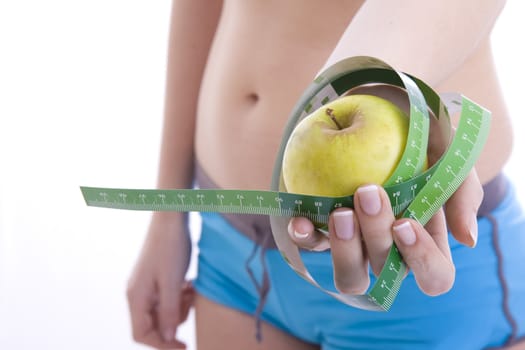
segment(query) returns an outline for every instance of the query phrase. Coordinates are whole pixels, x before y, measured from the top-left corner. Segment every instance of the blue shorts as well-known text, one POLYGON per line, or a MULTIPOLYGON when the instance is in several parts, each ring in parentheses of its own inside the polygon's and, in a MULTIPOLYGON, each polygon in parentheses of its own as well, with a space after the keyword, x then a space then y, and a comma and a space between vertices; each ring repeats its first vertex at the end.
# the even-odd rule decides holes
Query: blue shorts
MULTIPOLYGON (((448 293, 435 297, 426 296, 419 290, 411 273, 404 280, 398 296, 389 312, 365 311, 345 305, 311 285, 296 274, 284 261, 278 250, 270 249, 263 255, 269 274, 271 286, 261 317, 265 321, 304 341, 321 345, 323 350, 342 349, 446 349, 476 350, 502 346, 511 336, 515 340, 525 337, 525 217, 511 186, 504 199, 492 213, 498 224, 497 236, 493 231, 493 222, 485 217, 478 220, 479 236, 476 248, 472 249, 459 244, 449 235, 450 244, 456 268, 455 284, 448 293)), ((203 213, 201 237, 199 243, 198 275, 195 284, 197 291, 208 299, 252 315, 259 304, 259 293, 249 276, 245 266, 254 246, 254 242, 236 230, 219 214, 203 213)), ((310 271, 323 286, 334 285, 330 253, 304 252, 302 256, 310 271)), ((250 267, 256 276, 263 276, 263 264, 259 258, 250 260, 250 267)))

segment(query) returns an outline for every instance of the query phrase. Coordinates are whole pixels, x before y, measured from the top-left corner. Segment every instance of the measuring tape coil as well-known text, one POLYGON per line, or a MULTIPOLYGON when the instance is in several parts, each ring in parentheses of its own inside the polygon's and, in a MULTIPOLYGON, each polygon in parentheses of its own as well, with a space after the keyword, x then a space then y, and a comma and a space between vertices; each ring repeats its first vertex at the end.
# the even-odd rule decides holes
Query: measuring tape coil
POLYGON ((270 191, 203 189, 175 189, 165 190, 80 187, 85 200, 88 206, 133 210, 174 211, 188 212, 193 211, 269 215, 273 237, 284 259, 293 270, 309 282, 342 302, 355 307, 368 310, 387 311, 392 305, 398 293, 407 269, 397 248, 392 245, 383 268, 368 291, 362 295, 347 295, 319 284, 310 273, 303 261, 298 246, 288 237, 287 226, 291 217, 304 216, 316 223, 326 224, 331 211, 339 207, 353 207, 353 196, 325 197, 293 194, 286 191, 282 177, 282 160, 286 144, 296 124, 319 107, 344 95, 354 88, 372 84, 384 84, 398 87, 406 91, 410 105, 408 135, 405 150, 398 165, 389 179, 383 185, 388 195, 395 215, 413 218, 424 225, 441 207, 462 183, 474 165, 487 139, 490 122, 490 112, 462 95, 452 93, 439 96, 435 91, 418 78, 398 71, 381 60, 366 55, 342 60, 321 73, 305 91, 293 109, 283 134, 281 146, 276 158, 270 191), (431 145, 441 145, 444 154, 429 168, 424 170, 431 129, 435 139, 431 145), (460 111, 459 123, 453 136, 449 113, 460 111))

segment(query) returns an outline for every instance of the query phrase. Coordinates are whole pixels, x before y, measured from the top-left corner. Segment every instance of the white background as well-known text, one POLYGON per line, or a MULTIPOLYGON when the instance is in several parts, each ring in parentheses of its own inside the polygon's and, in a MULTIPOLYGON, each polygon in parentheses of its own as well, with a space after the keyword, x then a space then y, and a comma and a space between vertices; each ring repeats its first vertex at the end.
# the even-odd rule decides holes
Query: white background
MULTIPOLYGON (((105 0, 73 1, 0 0, 0 349, 12 350, 49 349, 142 349, 131 341, 125 293, 126 282, 143 240, 149 213, 119 211, 85 207, 78 185, 121 187, 154 187, 155 181, 163 100, 165 57, 170 1, 105 0)), ((525 123, 522 119, 522 81, 525 77, 523 41, 525 2, 510 0, 493 34, 502 82, 515 123, 516 149, 507 171, 514 180, 520 195, 525 199, 525 184, 519 182, 525 175, 518 159, 523 159, 525 123)), ((182 331, 192 350, 192 327, 188 325, 182 331)))

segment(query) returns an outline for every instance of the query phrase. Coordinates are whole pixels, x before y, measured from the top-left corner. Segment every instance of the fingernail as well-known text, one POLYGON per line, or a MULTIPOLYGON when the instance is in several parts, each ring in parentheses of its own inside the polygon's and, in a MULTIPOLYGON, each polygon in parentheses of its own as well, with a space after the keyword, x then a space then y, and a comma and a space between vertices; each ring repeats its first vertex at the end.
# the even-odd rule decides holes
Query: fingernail
POLYGON ((477 217, 474 215, 472 215, 470 220, 469 227, 469 233, 472 240, 471 247, 473 248, 476 246, 478 237, 478 232, 477 217))
POLYGON ((416 236, 411 224, 407 221, 393 227, 393 230, 396 232, 397 236, 404 245, 413 245, 416 241, 416 236))
POLYGON ((293 235, 294 236, 298 239, 305 239, 308 237, 308 233, 301 233, 294 230, 292 223, 292 221, 290 221, 288 225, 288 230, 289 234, 293 235))
POLYGON ((336 237, 342 240, 349 240, 353 237, 354 233, 353 211, 349 210, 341 210, 333 212, 332 216, 333 215, 336 237))
POLYGON ((381 200, 379 194, 378 188, 375 184, 362 187, 358 188, 357 192, 359 196, 359 202, 362 209, 366 214, 372 216, 376 215, 380 212, 381 206, 381 200))
POLYGON ((175 332, 173 330, 169 329, 168 329, 164 331, 163 336, 165 342, 170 342, 174 340, 175 338, 175 332))

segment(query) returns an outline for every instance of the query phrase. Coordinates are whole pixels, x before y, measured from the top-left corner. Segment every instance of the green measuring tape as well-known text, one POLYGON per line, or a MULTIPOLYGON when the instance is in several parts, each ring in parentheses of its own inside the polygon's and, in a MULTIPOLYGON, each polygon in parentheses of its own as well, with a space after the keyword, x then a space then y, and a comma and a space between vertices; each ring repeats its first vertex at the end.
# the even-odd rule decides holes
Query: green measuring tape
POLYGON ((424 225, 457 189, 473 167, 487 138, 490 124, 490 112, 460 94, 439 95, 423 82, 415 77, 399 72, 384 62, 372 57, 361 56, 346 59, 335 64, 319 75, 304 93, 292 112, 285 130, 281 147, 276 159, 271 191, 203 189, 128 189, 89 187, 80 187, 85 200, 88 206, 132 210, 197 212, 210 212, 269 215, 274 239, 286 262, 299 274, 308 281, 344 303, 367 310, 388 310, 396 298, 407 268, 394 244, 391 248, 383 269, 368 292, 363 295, 347 295, 322 287, 312 276, 302 260, 299 248, 292 242, 286 230, 290 217, 303 216, 317 223, 327 223, 330 212, 339 207, 353 207, 353 197, 323 197, 293 194, 286 191, 281 174, 282 159, 287 141, 298 122, 319 107, 347 93, 354 88, 371 84, 385 84, 399 87, 407 92, 410 104, 410 125, 405 151, 391 178, 384 184, 395 215, 413 218, 424 225), (424 171, 424 168, 431 129, 432 133, 431 145, 441 145, 443 154, 433 166, 424 171), (452 136, 449 112, 460 110, 460 118, 456 132, 452 136))

